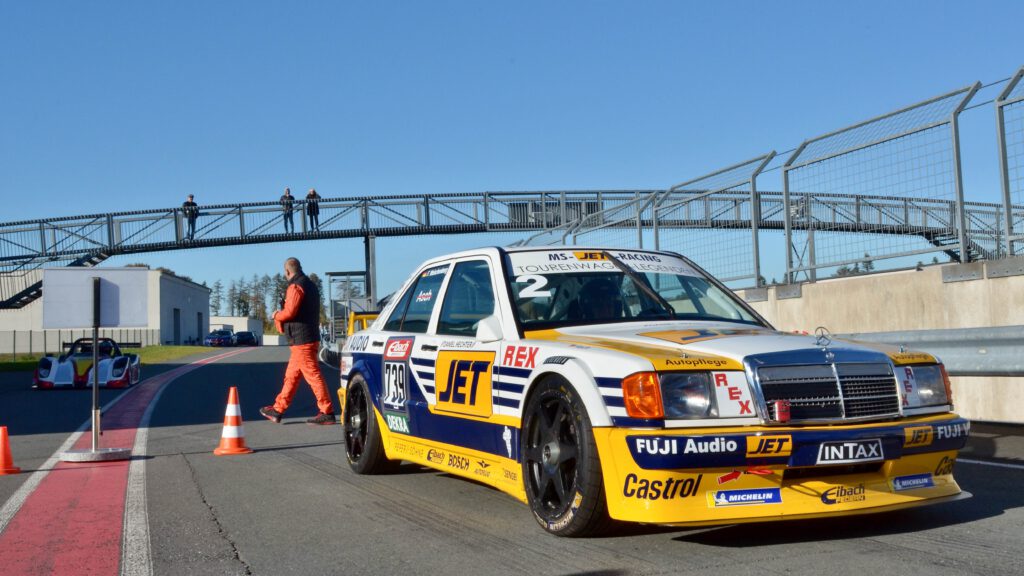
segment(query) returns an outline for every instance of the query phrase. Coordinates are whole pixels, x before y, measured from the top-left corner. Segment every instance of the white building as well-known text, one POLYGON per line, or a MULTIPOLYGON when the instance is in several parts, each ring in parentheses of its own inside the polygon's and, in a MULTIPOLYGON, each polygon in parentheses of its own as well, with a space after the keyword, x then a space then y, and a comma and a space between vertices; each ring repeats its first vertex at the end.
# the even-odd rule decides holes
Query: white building
POLYGON ((210 321, 210 330, 229 329, 236 333, 245 331, 252 332, 258 340, 263 337, 263 323, 259 319, 242 316, 211 316, 210 321))
MULTIPOLYGON (((148 270, 147 275, 148 292, 147 296, 148 324, 145 328, 101 330, 101 335, 113 337, 115 340, 148 344, 201 344, 210 327, 209 309, 210 289, 191 281, 156 270, 148 270)), ((43 330, 43 303, 46 296, 44 288, 43 296, 22 309, 12 310, 0 310, 0 354, 13 352, 22 353, 47 351, 54 352, 59 350, 60 342, 68 342, 78 337, 91 336, 91 330, 43 330)))

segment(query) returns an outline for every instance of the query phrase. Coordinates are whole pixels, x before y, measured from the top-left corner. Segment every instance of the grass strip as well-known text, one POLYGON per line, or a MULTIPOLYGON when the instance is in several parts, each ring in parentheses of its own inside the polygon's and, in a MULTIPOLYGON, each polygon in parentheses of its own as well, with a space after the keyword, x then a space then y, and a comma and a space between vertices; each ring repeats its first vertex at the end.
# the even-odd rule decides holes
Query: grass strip
MULTIPOLYGON (((159 346, 150 346, 138 349, 127 349, 123 352, 138 354, 143 365, 150 364, 156 364, 177 359, 211 350, 210 348, 201 346, 174 346, 163 345, 159 346)), ((10 355, 1 355, 0 360, 0 372, 34 371, 41 356, 17 355, 12 358, 10 355)))

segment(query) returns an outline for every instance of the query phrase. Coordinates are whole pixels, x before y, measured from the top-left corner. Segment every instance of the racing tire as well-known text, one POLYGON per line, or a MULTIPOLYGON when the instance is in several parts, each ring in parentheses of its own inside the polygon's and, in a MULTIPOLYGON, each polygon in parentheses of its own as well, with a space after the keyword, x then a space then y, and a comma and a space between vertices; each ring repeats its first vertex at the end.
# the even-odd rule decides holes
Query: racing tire
POLYGON ((356 374, 350 379, 347 387, 343 418, 346 455, 350 467, 358 474, 378 474, 390 472, 397 468, 400 463, 387 459, 368 386, 362 376, 356 374))
POLYGON ((556 375, 542 380, 529 399, 524 415, 524 424, 521 438, 522 472, 528 502, 535 519, 546 531, 558 536, 569 537, 595 536, 608 530, 613 525, 608 514, 600 462, 589 417, 580 397, 568 382, 556 375))

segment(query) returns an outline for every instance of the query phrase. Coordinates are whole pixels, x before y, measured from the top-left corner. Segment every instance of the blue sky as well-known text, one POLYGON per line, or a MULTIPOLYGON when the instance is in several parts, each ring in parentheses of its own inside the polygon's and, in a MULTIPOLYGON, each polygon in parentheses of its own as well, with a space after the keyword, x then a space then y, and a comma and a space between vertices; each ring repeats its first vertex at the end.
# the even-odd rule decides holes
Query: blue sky
MULTIPOLYGON (((201 204, 275 200, 285 185, 300 193, 315 186, 323 197, 501 190, 663 188, 771 150, 787 151, 803 140, 969 84, 1005 79, 1024 63, 1020 32, 1024 3, 1016 2, 330 2, 1 2, 0 9, 0 191, 4 199, 0 221, 173 206, 191 192, 201 204)), ((312 272, 361 268, 361 241, 346 240, 160 253, 111 259, 111 266, 142 260, 206 281, 277 272, 284 257, 298 255, 312 272)), ((993 109, 985 105, 963 115, 964 178, 969 200, 999 200, 993 109)), ((508 235, 382 240, 378 244, 380 288, 393 290, 419 260, 453 249, 512 241, 508 235)), ((758 182, 761 189, 781 189, 777 171, 758 182)), ((994 97, 994 88, 979 94, 974 103, 994 97)))

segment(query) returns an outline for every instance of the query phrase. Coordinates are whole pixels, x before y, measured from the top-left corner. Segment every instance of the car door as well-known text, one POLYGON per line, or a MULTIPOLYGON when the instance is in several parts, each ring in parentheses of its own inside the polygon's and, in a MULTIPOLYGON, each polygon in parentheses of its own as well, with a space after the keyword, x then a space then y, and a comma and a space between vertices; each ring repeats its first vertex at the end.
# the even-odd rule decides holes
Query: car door
MULTIPOLYGON (((410 360, 415 380, 422 389, 425 405, 417 411, 413 427, 415 435, 439 442, 485 452, 494 452, 501 446, 501 453, 505 453, 501 420, 501 392, 495 385, 494 377, 501 340, 484 341, 476 338, 479 322, 495 313, 495 264, 485 256, 470 257, 454 262, 444 286, 443 298, 430 331, 415 343, 410 360)), ((457 454, 447 459, 447 465, 467 471, 472 463, 466 458, 457 454)), ((476 462, 474 466, 486 469, 487 465, 476 462)))
POLYGON ((443 282, 451 265, 444 263, 425 268, 411 284, 391 313, 379 338, 371 338, 370 346, 383 346, 378 369, 380 388, 374 392, 379 402, 378 406, 390 431, 401 434, 410 434, 411 413, 419 406, 425 406, 424 389, 417 382, 412 354, 415 347, 423 345, 440 295, 443 282))

